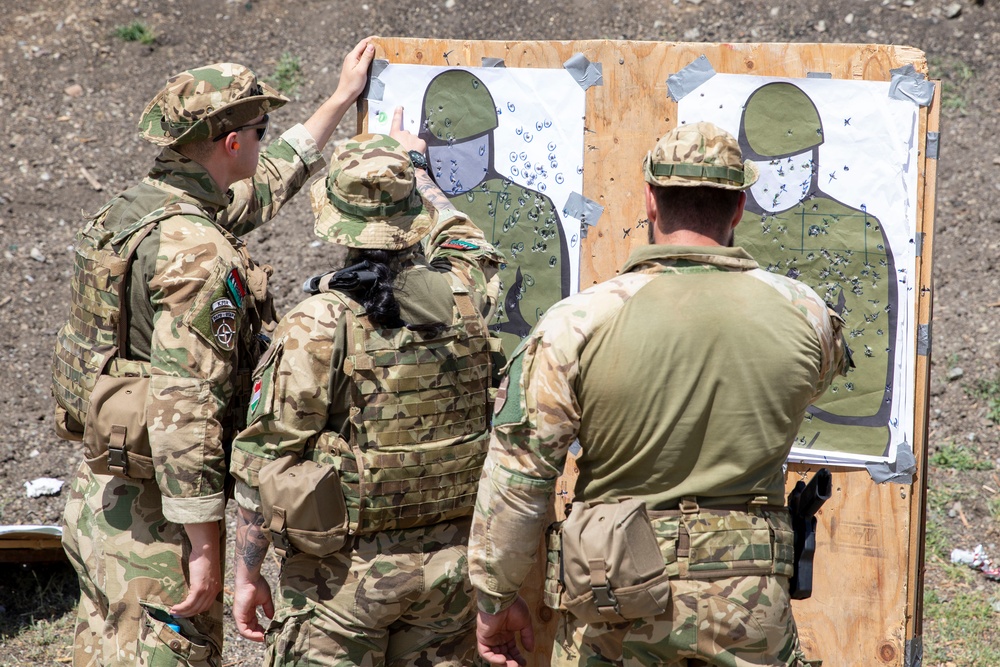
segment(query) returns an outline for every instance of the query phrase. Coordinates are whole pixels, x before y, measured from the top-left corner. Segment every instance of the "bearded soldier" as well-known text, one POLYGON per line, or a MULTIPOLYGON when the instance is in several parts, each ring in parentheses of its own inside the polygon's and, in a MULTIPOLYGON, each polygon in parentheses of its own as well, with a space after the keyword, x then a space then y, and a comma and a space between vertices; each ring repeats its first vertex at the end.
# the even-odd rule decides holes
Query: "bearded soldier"
POLYGON ((469 548, 470 574, 479 596, 478 641, 480 654, 493 665, 513 665, 521 658, 515 637, 530 651, 533 641, 529 611, 517 592, 531 565, 556 481, 575 439, 581 446, 576 498, 567 520, 549 535, 547 601, 564 612, 553 657, 557 665, 805 666, 788 597, 794 547, 781 469, 807 408, 845 368, 840 319, 810 288, 789 278, 764 271, 731 239, 758 169, 742 158, 736 139, 708 122, 680 126, 660 139, 644 161, 646 213, 650 222, 650 245, 635 250, 618 276, 553 305, 513 355, 494 410, 492 437, 477 500, 469 548))
POLYGON ((141 136, 162 149, 144 180, 108 202, 78 234, 71 317, 58 336, 53 375, 59 433, 85 441, 86 459, 75 478, 64 516, 64 546, 79 576, 82 590, 74 650, 75 665, 220 665, 222 638, 222 522, 226 499, 227 444, 245 419, 250 374, 262 348, 258 333, 274 319, 266 284, 271 268, 253 263, 240 236, 268 222, 324 163, 321 151, 363 85, 375 49, 364 40, 346 56, 337 91, 302 125, 296 125, 262 151, 270 113, 289 101, 240 64, 222 63, 185 71, 171 78, 144 110, 139 125, 141 136))

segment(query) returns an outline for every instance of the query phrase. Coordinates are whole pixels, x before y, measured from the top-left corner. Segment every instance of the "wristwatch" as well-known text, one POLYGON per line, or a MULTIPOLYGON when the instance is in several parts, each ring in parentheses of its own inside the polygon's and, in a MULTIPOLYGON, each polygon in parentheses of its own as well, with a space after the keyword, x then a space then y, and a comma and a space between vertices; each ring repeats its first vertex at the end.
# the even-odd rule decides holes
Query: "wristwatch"
POLYGON ((422 169, 426 171, 428 168, 428 163, 424 154, 414 150, 408 151, 408 155, 415 169, 422 169))

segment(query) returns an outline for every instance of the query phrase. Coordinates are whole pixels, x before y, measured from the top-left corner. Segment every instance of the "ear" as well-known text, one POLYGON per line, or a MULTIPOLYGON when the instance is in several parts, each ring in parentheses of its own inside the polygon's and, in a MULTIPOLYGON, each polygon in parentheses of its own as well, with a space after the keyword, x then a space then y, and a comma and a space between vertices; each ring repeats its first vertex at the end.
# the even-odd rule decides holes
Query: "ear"
POLYGON ((649 183, 644 183, 644 196, 646 212, 646 215, 651 225, 655 226, 657 222, 658 212, 655 196, 649 183))
POLYGON ((742 219, 747 199, 747 191, 741 191, 740 193, 739 202, 731 222, 731 229, 734 229, 742 219))
POLYGON ((224 140, 223 143, 227 154, 234 156, 239 149, 240 145, 237 140, 237 133, 232 132, 228 134, 224 140))

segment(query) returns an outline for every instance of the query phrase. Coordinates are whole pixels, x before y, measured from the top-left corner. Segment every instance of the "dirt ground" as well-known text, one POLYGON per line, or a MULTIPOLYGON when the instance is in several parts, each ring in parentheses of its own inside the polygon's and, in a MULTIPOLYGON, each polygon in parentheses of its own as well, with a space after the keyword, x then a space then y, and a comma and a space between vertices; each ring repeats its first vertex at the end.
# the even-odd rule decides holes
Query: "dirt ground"
MULTIPOLYGON (((0 274, 6 286, 0 296, 0 524, 58 523, 65 495, 27 499, 23 482, 45 476, 69 481, 79 457, 78 447, 53 436, 49 370, 56 331, 67 316, 72 238, 84 212, 94 211, 109 197, 142 177, 157 151, 136 135, 138 114, 170 73, 222 59, 245 63, 264 75, 273 73, 284 51, 301 59, 305 83, 272 121, 279 131, 303 119, 334 89, 344 53, 364 35, 509 40, 608 39, 722 42, 836 42, 910 45, 926 52, 933 76, 943 78, 945 95, 933 249, 935 293, 930 435, 931 450, 969 451, 983 470, 932 469, 931 485, 949 488, 958 504, 943 521, 947 539, 965 549, 981 542, 994 549, 1000 529, 991 512, 1000 483, 993 468, 1000 464, 1000 432, 990 417, 990 389, 997 391, 997 325, 1000 318, 997 255, 1000 209, 991 203, 1000 189, 1000 76, 995 55, 1000 51, 1000 5, 997 1, 903 0, 626 0, 574 0, 559 3, 452 0, 425 2, 286 0, 74 0, 5 0, 0 27, 0 274), (115 26, 143 21, 157 35, 154 44, 127 43, 113 34, 115 26)), ((331 263, 329 250, 313 242, 307 198, 302 196, 285 210, 278 224, 250 241, 255 256, 274 265, 279 308, 283 311, 297 301, 302 278, 324 270, 331 263)), ((253 652, 232 641, 226 659, 249 659, 253 652)), ((353 120, 347 119, 338 136, 353 134, 353 120)), ((936 569, 928 567, 928 586, 935 585, 936 569)))

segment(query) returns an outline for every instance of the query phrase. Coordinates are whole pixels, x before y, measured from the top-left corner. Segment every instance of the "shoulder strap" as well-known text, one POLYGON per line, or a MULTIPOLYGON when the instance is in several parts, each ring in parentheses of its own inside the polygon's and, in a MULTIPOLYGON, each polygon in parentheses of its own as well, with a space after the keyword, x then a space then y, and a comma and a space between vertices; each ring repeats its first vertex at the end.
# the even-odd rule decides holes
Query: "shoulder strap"
POLYGON ((206 213, 195 205, 185 202, 176 202, 159 208, 116 233, 111 240, 111 246, 127 241, 127 251, 122 258, 126 260, 126 267, 121 279, 117 285, 118 303, 119 307, 117 345, 117 356, 127 360, 127 343, 128 329, 127 306, 125 302, 125 286, 130 279, 132 266, 137 248, 158 222, 176 215, 189 215, 209 219, 206 213))

